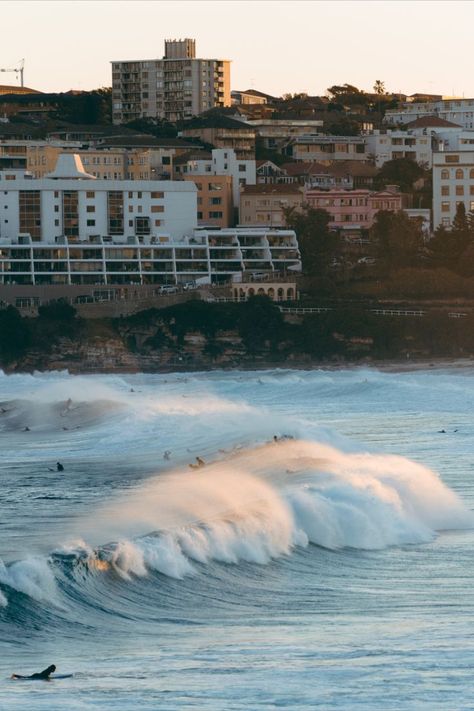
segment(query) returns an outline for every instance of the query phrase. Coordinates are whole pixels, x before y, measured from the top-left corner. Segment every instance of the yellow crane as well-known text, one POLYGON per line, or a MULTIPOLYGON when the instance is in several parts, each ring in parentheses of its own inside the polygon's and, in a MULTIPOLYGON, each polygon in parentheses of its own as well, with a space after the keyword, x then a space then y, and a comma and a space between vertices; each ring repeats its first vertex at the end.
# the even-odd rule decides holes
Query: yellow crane
POLYGON ((22 88, 24 86, 24 82, 23 77, 25 60, 21 59, 16 67, 10 68, 0 68, 0 72, 2 72, 15 73, 20 75, 20 84, 22 88))

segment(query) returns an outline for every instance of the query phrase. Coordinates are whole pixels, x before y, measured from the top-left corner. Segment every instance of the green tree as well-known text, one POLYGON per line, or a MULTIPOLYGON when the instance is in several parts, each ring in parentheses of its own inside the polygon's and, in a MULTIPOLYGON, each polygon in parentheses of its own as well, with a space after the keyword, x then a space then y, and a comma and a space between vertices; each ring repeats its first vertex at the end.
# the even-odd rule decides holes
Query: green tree
POLYGON ((303 205, 302 210, 297 210, 294 206, 283 210, 286 224, 289 228, 295 230, 297 237, 302 260, 303 269, 307 275, 319 276, 326 274, 329 264, 339 250, 339 242, 338 235, 328 227, 331 216, 326 210, 313 208, 307 205, 303 205))
POLYGON ((266 296, 257 295, 240 305, 238 325, 239 333, 243 340, 249 352, 255 352, 265 347, 268 341, 274 349, 281 337, 284 326, 284 318, 278 307, 273 301, 266 296))
POLYGON ((389 184, 394 184, 399 186, 402 192, 411 192, 413 189, 413 184, 418 180, 424 176, 424 171, 422 167, 417 164, 414 160, 407 158, 401 158, 388 161, 383 165, 376 179, 377 188, 382 188, 389 184))
POLYGON ((378 259, 385 268, 387 272, 404 267, 414 266, 418 263, 424 248, 424 238, 420 222, 411 221, 404 211, 396 212, 381 210, 376 214, 373 226, 370 230, 370 238, 373 242, 378 259))
POLYGON ((474 226, 470 215, 466 215, 464 203, 459 202, 457 206, 455 218, 450 229, 442 225, 436 230, 433 237, 428 244, 429 253, 432 263, 436 267, 445 267, 453 271, 460 273, 468 273, 472 264, 471 256, 474 243, 474 226), (464 254, 468 257, 465 261, 464 254))
POLYGON ((0 358, 2 363, 7 364, 24 355, 31 343, 31 334, 28 321, 22 318, 17 309, 12 306, 8 306, 5 310, 0 310, 0 358))
POLYGON ((386 94, 385 83, 382 81, 377 79, 375 82, 374 87, 373 86, 374 91, 378 96, 382 96, 386 94))

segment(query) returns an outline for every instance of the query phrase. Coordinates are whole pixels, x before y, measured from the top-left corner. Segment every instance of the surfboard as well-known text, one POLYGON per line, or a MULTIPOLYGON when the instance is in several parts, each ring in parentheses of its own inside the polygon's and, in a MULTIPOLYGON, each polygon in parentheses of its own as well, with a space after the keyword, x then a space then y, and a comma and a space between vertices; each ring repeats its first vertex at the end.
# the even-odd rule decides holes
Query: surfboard
POLYGON ((18 676, 12 675, 11 679, 17 681, 17 680, 22 681, 40 681, 59 680, 73 677, 74 676, 71 672, 70 674, 54 674, 50 675, 47 679, 43 678, 33 678, 26 676, 18 676))

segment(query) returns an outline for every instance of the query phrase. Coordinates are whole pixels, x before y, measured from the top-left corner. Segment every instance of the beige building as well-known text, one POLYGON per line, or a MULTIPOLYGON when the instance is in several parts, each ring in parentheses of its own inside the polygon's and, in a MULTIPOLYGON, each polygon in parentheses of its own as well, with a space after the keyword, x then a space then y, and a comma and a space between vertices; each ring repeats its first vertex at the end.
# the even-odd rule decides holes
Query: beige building
POLYGON ((204 143, 212 145, 215 148, 230 148, 234 150, 237 158, 242 159, 251 160, 255 158, 255 152, 256 132, 254 128, 249 126, 242 122, 226 117, 208 117, 199 119, 192 123, 198 124, 185 129, 179 133, 179 136, 185 139, 198 139, 204 143))
POLYGON ((60 154, 66 152, 78 154, 87 172, 96 178, 114 180, 166 180, 172 178, 174 157, 180 150, 175 148, 120 147, 94 148, 80 149, 73 144, 53 145, 46 143, 31 143, 25 146, 26 158, 25 168, 36 178, 42 178, 53 170, 60 154))
POLYGON ((241 226, 255 225, 260 226, 281 227, 286 225, 283 209, 293 207, 300 208, 303 203, 303 188, 294 184, 258 184, 245 186, 241 191, 240 208, 240 222, 241 226))
POLYGON ((231 106, 230 85, 230 64, 229 60, 211 59, 200 59, 195 57, 195 40, 165 40, 165 56, 161 59, 126 61, 112 61, 112 105, 113 123, 120 124, 147 117, 163 119, 173 122, 196 116, 214 107, 231 106))
POLYGON ((198 190, 197 199, 197 221, 199 226, 219 227, 220 228, 231 227, 233 223, 232 176, 227 175, 185 175, 182 179, 194 182, 198 190))

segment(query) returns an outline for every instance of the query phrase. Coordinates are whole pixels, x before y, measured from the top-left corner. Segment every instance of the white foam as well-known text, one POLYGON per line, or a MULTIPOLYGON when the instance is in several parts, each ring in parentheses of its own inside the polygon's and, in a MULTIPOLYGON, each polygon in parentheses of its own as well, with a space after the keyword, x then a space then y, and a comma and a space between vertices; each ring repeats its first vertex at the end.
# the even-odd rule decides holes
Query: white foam
POLYGON ((53 573, 46 559, 32 557, 13 563, 7 567, 0 559, 0 582, 17 591, 23 593, 40 602, 45 601, 58 605, 58 593, 53 573))

